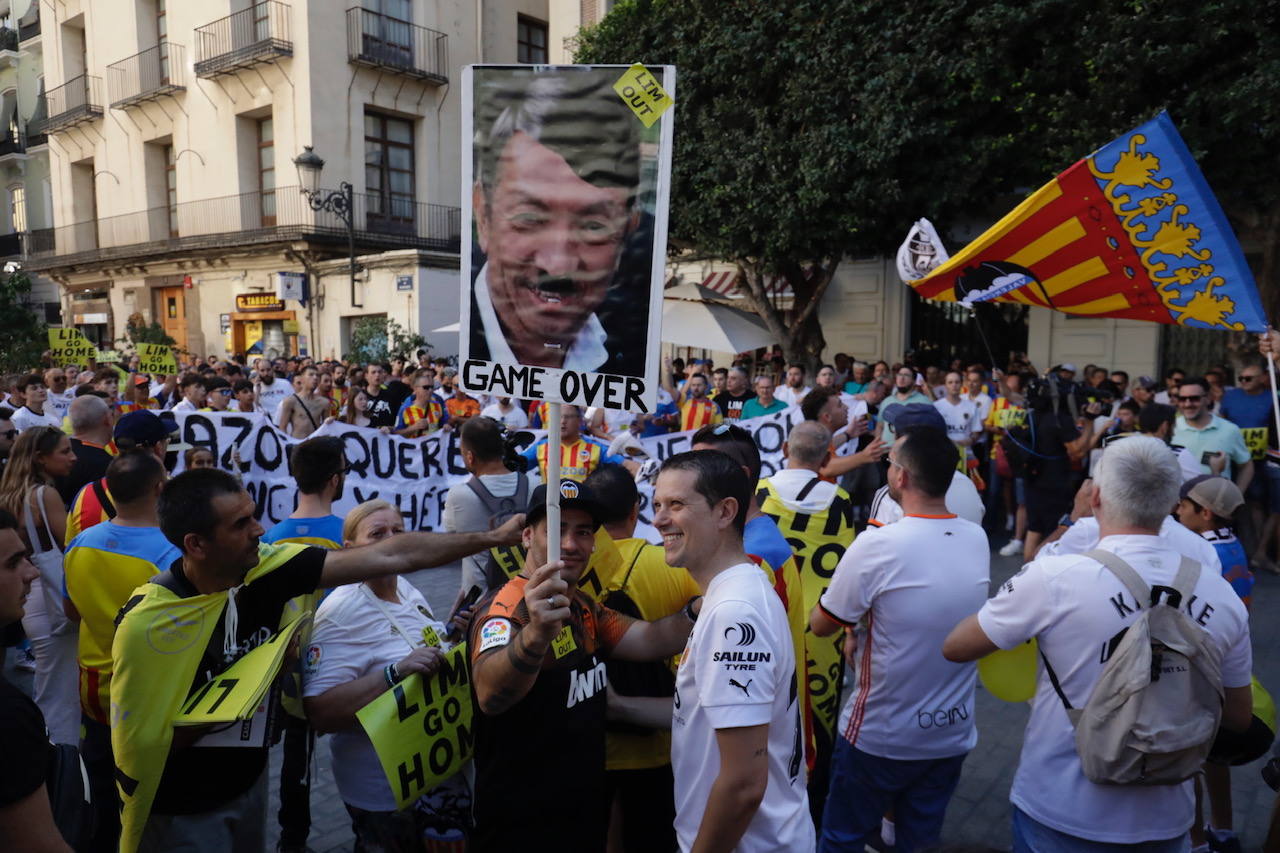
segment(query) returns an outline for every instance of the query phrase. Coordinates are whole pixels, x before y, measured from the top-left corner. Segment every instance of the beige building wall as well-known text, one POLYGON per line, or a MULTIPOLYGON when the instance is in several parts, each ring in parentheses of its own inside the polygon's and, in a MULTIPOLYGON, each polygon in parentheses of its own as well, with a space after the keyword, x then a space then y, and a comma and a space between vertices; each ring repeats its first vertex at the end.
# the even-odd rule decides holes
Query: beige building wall
MULTIPOLYGON (((112 336, 120 335, 130 314, 165 323, 174 293, 188 350, 221 354, 237 339, 226 334, 226 325, 255 322, 235 305, 237 295, 274 293, 276 272, 308 272, 312 277, 310 305, 289 300, 282 310, 299 329, 290 347, 339 355, 346 343, 338 338, 358 315, 387 313, 403 327, 421 329, 421 304, 439 304, 445 289, 457 308, 457 253, 414 250, 414 283, 432 290, 396 299, 389 265, 370 257, 372 244, 357 236, 357 251, 367 269, 353 299, 346 277, 346 240, 341 232, 320 243, 301 238, 316 220, 300 195, 293 159, 309 144, 325 162, 319 183, 329 190, 348 180, 357 196, 357 222, 366 223, 365 110, 413 123, 414 228, 428 219, 456 229, 460 195, 461 68, 472 62, 515 62, 518 15, 546 22, 547 0, 411 0, 413 24, 444 35, 443 81, 347 61, 349 44, 363 51, 360 28, 349 41, 347 4, 297 1, 268 3, 272 15, 287 16, 291 55, 275 55, 210 80, 196 75, 198 29, 251 6, 248 0, 166 1, 165 14, 173 82, 186 87, 136 105, 113 104, 123 90, 110 84, 111 65, 157 46, 156 0, 63 0, 46 8, 47 92, 84 71, 102 79, 102 117, 52 133, 49 144, 55 252, 39 260, 63 285, 67 305, 78 296, 104 296, 112 336), (298 233, 267 240, 254 232, 267 227, 259 191, 259 122, 272 122, 277 226, 299 224, 298 233), (178 248, 167 246, 170 172, 176 188, 178 248), (214 245, 189 246, 188 234, 224 234, 214 245), (111 246, 110 261, 72 253, 111 246), (435 274, 419 274, 417 254, 435 274), (122 259, 121 246, 139 248, 122 259), (330 275, 333 258, 343 274, 330 275)), ((431 65, 436 36, 426 32, 414 40, 413 65, 431 65)), ((377 0, 364 0, 365 9, 379 9, 377 0)))

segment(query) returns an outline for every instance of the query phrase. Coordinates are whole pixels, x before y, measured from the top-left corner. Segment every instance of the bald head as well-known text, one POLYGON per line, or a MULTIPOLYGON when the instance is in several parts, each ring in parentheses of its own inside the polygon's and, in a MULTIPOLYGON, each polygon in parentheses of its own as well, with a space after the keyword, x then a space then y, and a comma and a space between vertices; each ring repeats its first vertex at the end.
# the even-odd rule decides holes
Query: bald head
POLYGON ((77 434, 89 433, 100 428, 109 429, 110 425, 107 419, 110 405, 103 399, 95 395, 84 395, 74 399, 69 408, 68 413, 73 432, 77 434))
POLYGON ((827 428, 817 421, 805 421, 794 426, 786 442, 787 469, 805 469, 818 472, 825 462, 830 449, 832 434, 827 428))

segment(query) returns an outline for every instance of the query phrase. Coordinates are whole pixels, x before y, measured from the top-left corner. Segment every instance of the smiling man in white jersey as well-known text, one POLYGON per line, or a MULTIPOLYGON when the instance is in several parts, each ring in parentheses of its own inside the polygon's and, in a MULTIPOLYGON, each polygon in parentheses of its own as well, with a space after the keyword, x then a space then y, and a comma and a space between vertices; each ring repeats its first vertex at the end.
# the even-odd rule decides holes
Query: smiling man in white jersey
POLYGON ((762 572, 744 553, 742 538, 751 486, 741 466, 718 450, 681 453, 667 460, 658 474, 654 497, 654 525, 662 535, 667 565, 685 566, 705 596, 677 673, 672 732, 677 837, 681 851, 791 851, 797 853, 814 850, 814 833, 809 814, 795 657, 785 610, 762 572))

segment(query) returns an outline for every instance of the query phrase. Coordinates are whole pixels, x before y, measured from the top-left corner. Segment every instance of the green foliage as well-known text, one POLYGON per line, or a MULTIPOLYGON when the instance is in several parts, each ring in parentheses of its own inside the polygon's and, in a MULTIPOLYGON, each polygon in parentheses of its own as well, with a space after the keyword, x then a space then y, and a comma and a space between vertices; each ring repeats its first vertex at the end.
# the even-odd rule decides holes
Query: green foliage
POLYGON ((34 312, 40 307, 30 302, 31 282, 27 274, 19 268, 9 272, 0 273, 0 373, 10 373, 32 370, 40 365, 43 352, 48 348, 47 326, 43 319, 34 312))
MULTIPOLYGON (((677 65, 676 134, 670 232, 673 248, 732 260, 745 269, 785 273, 795 286, 798 265, 893 254, 913 220, 926 215, 942 229, 953 249, 1068 165, 1167 108, 1255 259, 1266 302, 1275 306, 1280 286, 1280 172, 1270 167, 1280 143, 1280 0, 1166 0, 1027 0, 1020 2, 941 0, 905 5, 857 0, 726 0, 714 4, 687 0, 624 0, 597 26, 581 33, 576 61, 677 65)), ((797 288, 799 310, 807 291, 797 288)))
POLYGON ((389 320, 384 314, 359 318, 351 329, 351 349, 348 358, 361 363, 388 361, 399 358, 407 361, 412 359, 418 349, 429 347, 428 343, 421 335, 409 333, 393 320, 389 320))
POLYGON ((160 324, 154 321, 147 325, 141 315, 135 314, 129 318, 126 324, 125 335, 115 340, 117 344, 131 351, 136 350, 136 345, 140 343, 159 344, 170 346, 176 346, 176 340, 168 335, 160 324))

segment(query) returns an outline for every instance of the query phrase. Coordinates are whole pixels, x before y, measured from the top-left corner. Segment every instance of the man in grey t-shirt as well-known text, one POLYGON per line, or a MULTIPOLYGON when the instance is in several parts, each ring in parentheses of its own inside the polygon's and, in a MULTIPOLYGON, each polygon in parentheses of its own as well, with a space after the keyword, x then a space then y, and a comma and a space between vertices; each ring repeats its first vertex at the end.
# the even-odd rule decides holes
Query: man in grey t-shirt
MULTIPOLYGON (((490 417, 470 418, 462 427, 459 436, 459 448, 465 467, 473 475, 470 480, 452 487, 447 496, 444 511, 444 527, 447 532, 473 532, 491 529, 511 515, 522 511, 528 500, 528 487, 525 474, 507 469, 503 462, 503 434, 501 425, 490 417)), ((519 546, 509 546, 468 556, 462 560, 460 600, 475 586, 486 592, 490 585, 486 580, 485 566, 493 559, 505 570, 510 565, 509 573, 523 567, 523 556, 510 553, 519 546)))

